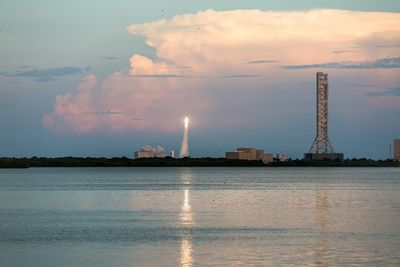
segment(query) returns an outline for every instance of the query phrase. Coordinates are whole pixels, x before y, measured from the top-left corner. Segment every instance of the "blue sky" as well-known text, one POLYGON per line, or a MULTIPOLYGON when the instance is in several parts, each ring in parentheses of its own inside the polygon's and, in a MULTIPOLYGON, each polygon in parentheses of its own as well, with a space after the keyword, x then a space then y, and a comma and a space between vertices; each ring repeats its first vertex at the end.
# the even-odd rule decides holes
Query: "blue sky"
POLYGON ((182 135, 181 120, 186 113, 191 117, 190 149, 193 156, 223 156, 224 152, 240 146, 256 146, 270 152, 286 152, 293 157, 299 157, 310 148, 315 132, 315 71, 329 72, 330 92, 330 137, 337 151, 344 152, 347 157, 387 158, 392 139, 400 137, 400 43, 398 30, 400 6, 399 1, 305 1, 83 1, 13 1, 3 0, 0 5, 0 124, 0 156, 132 156, 134 150, 146 144, 160 146, 178 151, 182 135), (313 32, 301 18, 313 19, 323 15, 327 21, 321 26, 333 38, 309 43, 307 39, 313 39, 313 32), (329 28, 329 17, 342 16, 343 20, 353 20, 349 29, 335 22, 329 28), (110 110, 124 114, 119 117, 97 114, 110 110), (338 9, 342 12, 308 12, 317 9, 325 10, 338 9), (301 38, 290 30, 297 27, 302 34, 301 38), (271 29, 275 21, 279 22, 279 30, 271 29), (319 47, 325 55, 317 58, 319 47), (247 13, 246 9, 259 9, 254 13, 247 13), (254 38, 245 33, 254 30, 254 38), (132 118, 145 119, 136 122, 132 118), (259 18, 259 23, 251 18, 259 18))

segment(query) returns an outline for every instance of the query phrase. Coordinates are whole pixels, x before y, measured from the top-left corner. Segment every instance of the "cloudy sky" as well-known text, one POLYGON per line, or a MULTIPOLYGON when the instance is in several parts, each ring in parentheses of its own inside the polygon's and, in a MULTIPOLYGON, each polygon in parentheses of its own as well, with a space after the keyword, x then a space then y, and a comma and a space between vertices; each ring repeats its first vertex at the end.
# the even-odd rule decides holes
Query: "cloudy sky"
POLYGON ((146 144, 163 146, 167 150, 179 151, 183 127, 183 116, 191 117, 190 148, 191 156, 223 156, 225 151, 233 150, 238 146, 254 146, 270 152, 285 152, 295 158, 308 151, 315 136, 315 76, 317 71, 329 72, 329 135, 336 151, 345 153, 345 157, 388 158, 389 145, 394 138, 400 138, 400 2, 396 0, 353 0, 189 1, 167 0, 139 1, 125 0, 107 1, 1 0, 0 8, 0 156, 133 156, 133 151, 146 144))

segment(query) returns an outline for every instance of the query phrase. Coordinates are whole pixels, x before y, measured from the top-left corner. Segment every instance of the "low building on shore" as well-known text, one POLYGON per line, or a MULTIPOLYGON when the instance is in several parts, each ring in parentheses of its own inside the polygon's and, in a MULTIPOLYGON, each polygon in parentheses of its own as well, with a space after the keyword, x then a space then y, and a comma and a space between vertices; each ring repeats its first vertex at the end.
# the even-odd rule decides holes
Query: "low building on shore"
POLYGON ((305 153, 304 155, 304 159, 307 160, 338 160, 343 161, 344 159, 344 154, 342 153, 305 153))
POLYGON ((236 149, 238 150, 237 151, 231 152, 226 152, 225 157, 226 155, 226 159, 247 160, 260 160, 267 164, 273 161, 273 156, 272 154, 264 153, 264 150, 258 150, 255 148, 250 148, 240 147, 236 149))
POLYGON ((146 145, 142 147, 140 151, 135 151, 134 155, 135 159, 142 158, 160 158, 164 157, 164 148, 160 146, 152 147, 148 145, 146 145))

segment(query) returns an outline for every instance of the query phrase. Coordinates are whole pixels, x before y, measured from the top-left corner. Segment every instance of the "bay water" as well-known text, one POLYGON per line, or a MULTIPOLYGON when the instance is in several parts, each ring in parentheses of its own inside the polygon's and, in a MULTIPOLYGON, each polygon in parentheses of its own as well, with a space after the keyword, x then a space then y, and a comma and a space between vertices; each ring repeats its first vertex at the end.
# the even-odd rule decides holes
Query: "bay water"
POLYGON ((374 266, 400 266, 400 168, 261 168, 37 168, 0 170, 0 266, 223 266, 347 266, 351 265, 374 266))

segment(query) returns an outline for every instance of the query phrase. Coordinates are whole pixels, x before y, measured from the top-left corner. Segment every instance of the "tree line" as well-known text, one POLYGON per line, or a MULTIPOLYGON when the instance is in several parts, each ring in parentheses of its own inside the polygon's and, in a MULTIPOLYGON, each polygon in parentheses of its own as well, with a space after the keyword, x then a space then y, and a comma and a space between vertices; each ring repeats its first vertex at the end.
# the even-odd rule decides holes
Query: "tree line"
POLYGON ((375 160, 363 158, 359 159, 333 160, 314 160, 292 159, 281 162, 276 160, 270 164, 265 164, 261 161, 234 160, 223 158, 213 158, 209 157, 201 158, 173 158, 169 157, 161 158, 148 158, 132 159, 125 157, 102 158, 88 157, 59 157, 55 158, 43 157, 19 158, 8 158, 4 157, 0 159, 0 168, 18 168, 41 167, 267 167, 265 166, 274 167, 400 167, 400 162, 392 160, 375 160))

